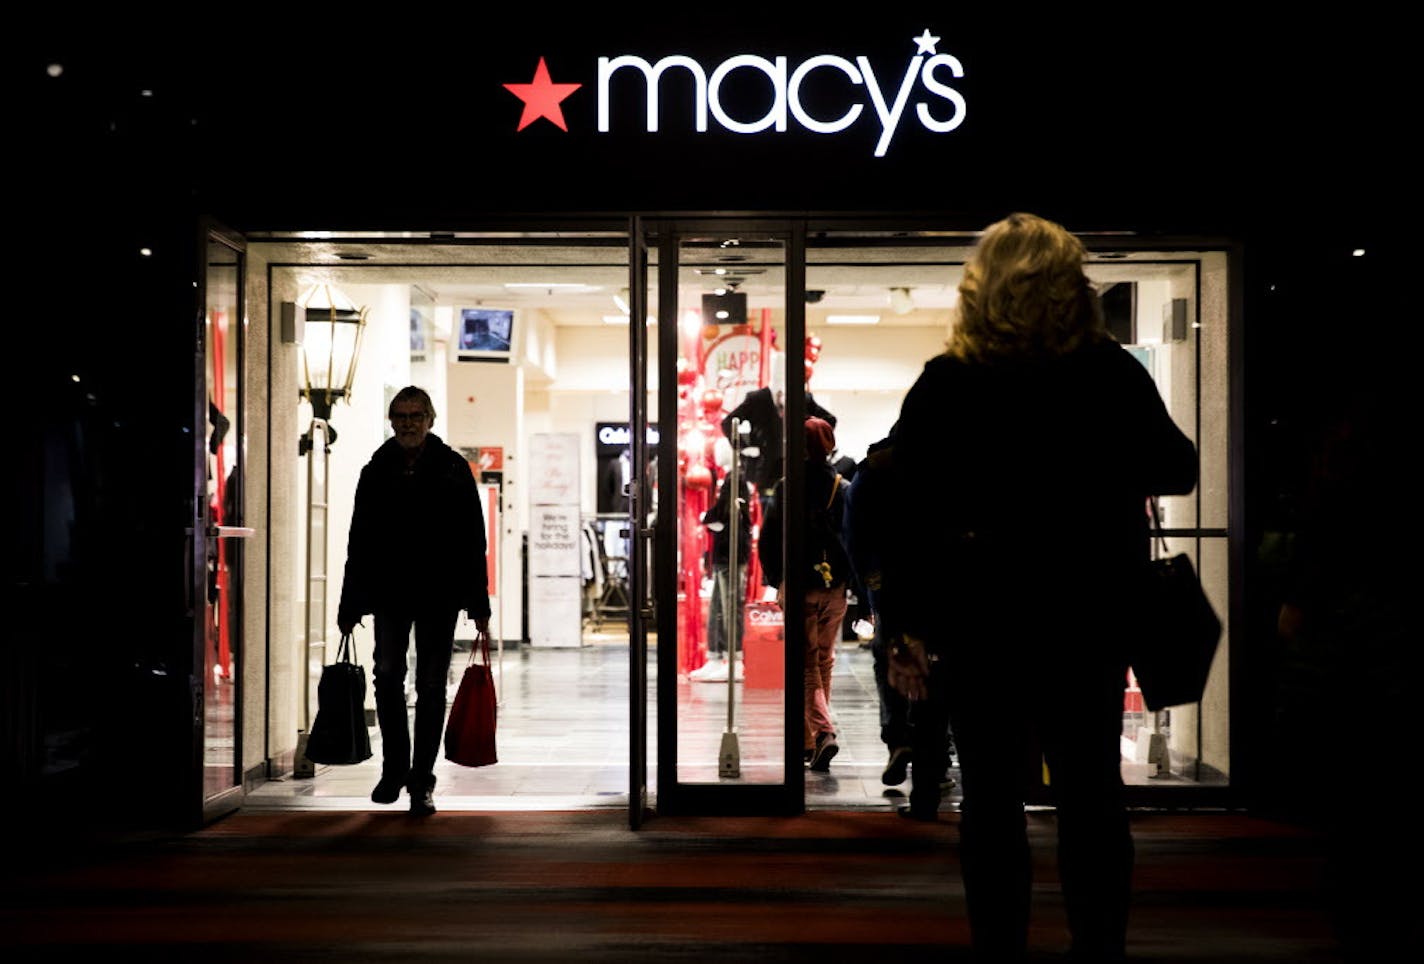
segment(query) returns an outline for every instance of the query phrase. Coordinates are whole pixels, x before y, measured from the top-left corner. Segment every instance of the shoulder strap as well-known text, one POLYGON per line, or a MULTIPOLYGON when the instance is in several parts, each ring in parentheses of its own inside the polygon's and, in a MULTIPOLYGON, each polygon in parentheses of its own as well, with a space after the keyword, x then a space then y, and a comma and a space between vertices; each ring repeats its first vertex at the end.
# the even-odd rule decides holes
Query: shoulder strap
POLYGON ((835 481, 831 489, 830 496, 824 508, 829 509, 833 503, 844 481, 843 477, 838 473, 835 474, 835 481))

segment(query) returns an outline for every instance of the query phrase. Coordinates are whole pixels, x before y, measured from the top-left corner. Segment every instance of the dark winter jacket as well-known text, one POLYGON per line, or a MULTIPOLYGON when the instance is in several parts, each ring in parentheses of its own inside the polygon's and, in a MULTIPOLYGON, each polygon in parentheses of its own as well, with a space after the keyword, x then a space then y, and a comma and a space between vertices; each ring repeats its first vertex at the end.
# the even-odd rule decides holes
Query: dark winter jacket
MULTIPOLYGON (((719 568, 726 568, 729 561, 730 537, 730 494, 729 479, 724 479, 719 488, 717 498, 713 505, 703 516, 703 525, 719 524, 720 528, 712 528, 712 563, 719 568)), ((738 532, 738 553, 739 567, 747 564, 751 550, 751 521, 749 505, 753 495, 749 484, 744 481, 742 497, 739 503, 738 532)))
POLYGON ((1150 494, 1185 494, 1196 484, 1197 463, 1194 445, 1173 422, 1148 371, 1116 342, 1104 341, 1066 355, 971 363, 943 355, 930 360, 906 397, 892 438, 900 488, 879 602, 906 633, 947 643, 985 633, 1002 639, 1016 628, 1048 645, 1067 645, 1068 638, 1117 640, 1130 626, 1127 616, 1149 553, 1146 499, 1150 494))
POLYGON ((866 457, 857 465, 845 489, 843 529, 846 547, 856 581, 858 598, 862 591, 872 612, 879 612, 879 594, 883 582, 884 554, 888 544, 887 535, 895 494, 893 475, 893 446, 887 437, 869 446, 866 457))
MULTIPOLYGON (((733 419, 749 422, 750 430, 746 445, 758 447, 759 453, 755 456, 744 456, 744 463, 748 479, 763 493, 768 492, 784 472, 783 433, 783 413, 770 388, 760 388, 750 391, 736 407, 724 417, 721 427, 724 434, 731 440, 733 419)), ((807 415, 822 418, 834 428, 837 417, 819 405, 808 392, 805 399, 807 415)))
POLYGON ((803 519, 791 522, 791 528, 801 530, 806 563, 802 572, 785 574, 783 552, 784 487, 778 482, 761 528, 757 547, 766 585, 779 587, 784 580, 787 592, 801 592, 813 588, 820 589, 846 587, 854 583, 851 566, 846 552, 842 530, 846 482, 823 460, 810 459, 805 462, 805 501, 803 519), (831 580, 829 586, 815 567, 824 563, 830 567, 831 580))
POLYGON ((486 532, 479 488, 469 463, 433 433, 428 435, 416 463, 407 471, 405 456, 395 438, 380 446, 360 473, 349 536, 346 565, 338 621, 351 622, 392 605, 428 604, 469 611, 473 618, 487 618, 490 613, 486 559, 486 532))

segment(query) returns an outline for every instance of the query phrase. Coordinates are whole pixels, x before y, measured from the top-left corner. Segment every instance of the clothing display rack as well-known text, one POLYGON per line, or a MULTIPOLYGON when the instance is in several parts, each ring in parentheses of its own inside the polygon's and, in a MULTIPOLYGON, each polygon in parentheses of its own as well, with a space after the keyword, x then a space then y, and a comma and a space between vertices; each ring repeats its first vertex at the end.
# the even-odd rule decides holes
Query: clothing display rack
POLYGON ((588 526, 591 532, 597 571, 593 580, 588 616, 594 630, 600 630, 607 619, 627 620, 630 612, 628 537, 631 521, 626 514, 607 514, 599 513, 588 526))

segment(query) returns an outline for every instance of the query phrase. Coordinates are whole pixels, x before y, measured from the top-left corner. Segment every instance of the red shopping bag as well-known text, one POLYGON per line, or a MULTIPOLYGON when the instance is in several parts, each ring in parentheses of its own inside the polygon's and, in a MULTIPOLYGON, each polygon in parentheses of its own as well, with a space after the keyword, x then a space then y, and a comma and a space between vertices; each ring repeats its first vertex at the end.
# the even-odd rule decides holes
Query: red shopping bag
POLYGON ((472 648, 470 660, 466 668, 449 714, 444 739, 446 759, 463 766, 478 767, 496 763, 496 697, 491 669, 487 635, 481 632, 472 648), (483 663, 474 661, 476 646, 483 655, 483 663))

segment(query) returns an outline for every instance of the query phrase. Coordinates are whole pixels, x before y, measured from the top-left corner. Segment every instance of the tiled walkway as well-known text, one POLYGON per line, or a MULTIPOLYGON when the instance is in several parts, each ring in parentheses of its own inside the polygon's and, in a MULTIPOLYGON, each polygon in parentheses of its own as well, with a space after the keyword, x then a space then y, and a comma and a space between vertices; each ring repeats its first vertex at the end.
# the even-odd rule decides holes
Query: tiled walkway
MULTIPOLYGON (((463 768, 442 759, 437 762, 436 806, 449 810, 555 810, 627 806, 629 742, 629 668, 626 636, 588 635, 589 645, 574 649, 511 648, 495 658, 496 686, 500 696, 497 765, 476 769, 463 768)), ((878 736, 878 712, 870 653, 849 641, 839 648, 831 695, 841 748, 828 773, 807 773, 807 808, 893 808, 910 787, 888 788, 879 782, 886 755, 878 736)), ((368 797, 379 775, 379 730, 373 727, 374 758, 357 766, 318 766, 315 777, 273 779, 247 796, 246 810, 380 810, 368 797)), ((709 779, 715 779, 718 743, 726 716, 726 683, 683 682, 681 703, 705 722, 698 736, 682 738, 683 764, 703 764, 709 779)), ((649 663, 649 789, 656 787, 656 655, 649 663)), ((751 727, 757 692, 748 706, 741 684, 737 688, 739 727, 751 727)), ((451 697, 464 665, 464 655, 457 654, 452 670, 451 697)), ((747 765, 742 778, 755 779, 754 767, 747 765)), ((748 744, 742 751, 748 763, 754 749, 748 744)))

